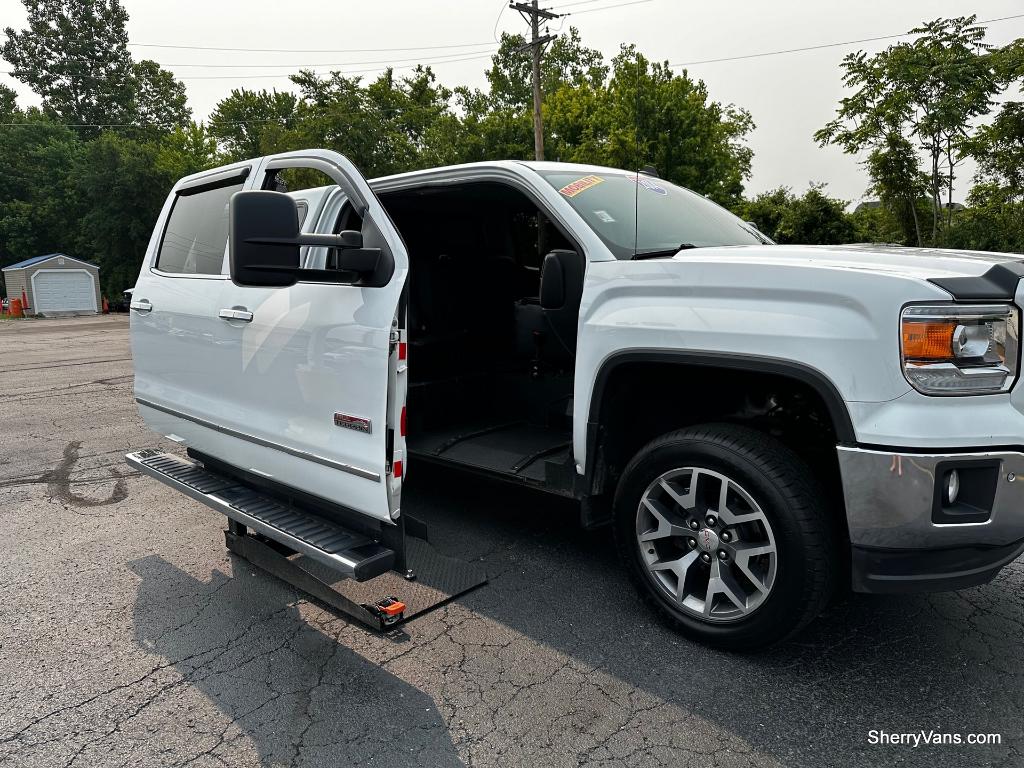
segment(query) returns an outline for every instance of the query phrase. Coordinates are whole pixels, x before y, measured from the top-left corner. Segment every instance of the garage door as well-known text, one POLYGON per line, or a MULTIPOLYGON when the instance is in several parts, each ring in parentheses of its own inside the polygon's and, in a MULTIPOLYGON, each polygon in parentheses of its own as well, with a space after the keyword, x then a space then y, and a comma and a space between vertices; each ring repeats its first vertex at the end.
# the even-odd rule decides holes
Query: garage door
POLYGON ((34 298, 36 303, 35 312, 42 314, 50 312, 87 311, 97 311, 93 278, 88 272, 82 271, 60 270, 62 271, 39 271, 32 278, 34 298))

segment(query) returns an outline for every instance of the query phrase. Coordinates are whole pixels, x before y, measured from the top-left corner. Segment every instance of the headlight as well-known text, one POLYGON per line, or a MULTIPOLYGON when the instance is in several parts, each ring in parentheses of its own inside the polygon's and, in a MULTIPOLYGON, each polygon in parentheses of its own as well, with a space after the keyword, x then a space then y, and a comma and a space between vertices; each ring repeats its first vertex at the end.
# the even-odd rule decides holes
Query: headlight
POLYGON ((1016 377, 1018 365, 1018 335, 1019 311, 1010 305, 918 305, 906 307, 901 315, 902 345, 902 360, 905 376, 915 389, 928 395, 966 395, 1004 392, 1010 389, 1016 377))

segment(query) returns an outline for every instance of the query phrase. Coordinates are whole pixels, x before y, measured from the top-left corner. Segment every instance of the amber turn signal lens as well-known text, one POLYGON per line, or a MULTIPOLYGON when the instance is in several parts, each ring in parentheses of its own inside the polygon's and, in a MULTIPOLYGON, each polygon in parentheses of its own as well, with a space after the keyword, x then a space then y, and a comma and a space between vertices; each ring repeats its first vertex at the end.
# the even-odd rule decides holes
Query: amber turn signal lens
POLYGON ((957 326, 957 322, 927 322, 903 320, 902 325, 903 355, 906 360, 948 360, 954 356, 953 347, 953 335, 957 326))

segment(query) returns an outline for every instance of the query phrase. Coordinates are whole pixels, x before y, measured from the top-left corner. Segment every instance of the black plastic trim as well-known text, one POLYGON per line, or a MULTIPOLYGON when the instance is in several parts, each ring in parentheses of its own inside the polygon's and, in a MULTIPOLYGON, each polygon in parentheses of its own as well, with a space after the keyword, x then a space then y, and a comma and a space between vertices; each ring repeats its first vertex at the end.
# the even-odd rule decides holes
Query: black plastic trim
POLYGON ((958 301, 996 300, 1009 301, 1014 299, 1019 281, 1024 277, 1024 261, 1009 261, 994 265, 982 275, 973 277, 932 278, 928 281, 948 291, 958 301))
POLYGON ((1002 462, 998 459, 958 459, 954 458, 936 463, 932 508, 932 523, 950 525, 976 523, 981 523, 990 519, 994 503, 1002 462), (948 473, 955 469, 960 473, 960 491, 957 501, 953 504, 947 504, 945 500, 945 485, 948 473))
POLYGON ((1000 569, 1024 553, 1024 539, 1004 545, 998 546, 970 545, 952 548, 932 549, 879 549, 853 546, 851 550, 852 588, 858 592, 884 594, 959 590, 983 584, 993 579, 1000 569))
MULTIPOLYGON (((842 396, 831 380, 818 370, 798 362, 758 356, 671 350, 645 350, 615 353, 603 362, 596 378, 591 398, 589 420, 590 426, 596 426, 605 387, 612 372, 622 364, 640 362, 661 362, 709 367, 716 367, 786 376, 808 385, 821 396, 827 407, 834 426, 839 444, 856 445, 856 438, 852 422, 842 396)), ((588 447, 588 466, 592 457, 588 447)))
POLYGON ((175 190, 175 194, 179 196, 189 196, 225 186, 230 186, 244 182, 252 170, 252 166, 246 165, 241 167, 230 169, 217 173, 208 175, 190 182, 186 182, 175 190))
POLYGON ((969 458, 968 454, 991 453, 1024 453, 1024 445, 1009 445, 1003 444, 997 445, 963 446, 913 447, 866 443, 858 443, 848 446, 861 449, 902 455, 906 456, 915 455, 944 455, 948 454, 952 457, 962 454, 969 458))
POLYGON ((612 372, 622 364, 638 362, 656 362, 724 368, 786 376, 810 386, 824 400, 835 429, 838 445, 856 446, 856 437, 851 418, 842 395, 831 380, 815 368, 793 361, 750 355, 671 350, 644 350, 615 353, 603 362, 595 380, 591 398, 587 432, 587 453, 584 487, 593 493, 595 485, 595 471, 600 430, 599 415, 605 387, 612 372))

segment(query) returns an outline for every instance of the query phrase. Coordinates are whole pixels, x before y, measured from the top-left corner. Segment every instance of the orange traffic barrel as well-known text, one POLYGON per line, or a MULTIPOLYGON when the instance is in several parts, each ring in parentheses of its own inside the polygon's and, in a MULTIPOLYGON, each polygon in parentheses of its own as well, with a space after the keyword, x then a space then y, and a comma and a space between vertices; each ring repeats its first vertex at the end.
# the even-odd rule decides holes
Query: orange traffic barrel
POLYGON ((24 317, 22 301, 18 298, 12 298, 10 301, 10 316, 14 318, 24 317))

